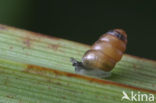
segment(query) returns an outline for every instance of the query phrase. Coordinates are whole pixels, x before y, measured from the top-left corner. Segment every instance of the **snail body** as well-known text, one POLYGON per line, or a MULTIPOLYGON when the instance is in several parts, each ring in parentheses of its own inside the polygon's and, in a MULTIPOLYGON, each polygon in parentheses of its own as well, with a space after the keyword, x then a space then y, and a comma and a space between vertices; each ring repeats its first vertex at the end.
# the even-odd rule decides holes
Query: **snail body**
POLYGON ((106 77, 110 76, 110 72, 114 67, 117 62, 122 58, 122 56, 126 49, 127 39, 127 35, 125 31, 121 29, 115 29, 110 31, 109 31, 104 34, 92 45, 91 49, 86 52, 82 58, 82 62, 79 62, 74 59, 72 59, 73 65, 75 68, 76 73, 83 74, 84 74, 101 77, 106 77))

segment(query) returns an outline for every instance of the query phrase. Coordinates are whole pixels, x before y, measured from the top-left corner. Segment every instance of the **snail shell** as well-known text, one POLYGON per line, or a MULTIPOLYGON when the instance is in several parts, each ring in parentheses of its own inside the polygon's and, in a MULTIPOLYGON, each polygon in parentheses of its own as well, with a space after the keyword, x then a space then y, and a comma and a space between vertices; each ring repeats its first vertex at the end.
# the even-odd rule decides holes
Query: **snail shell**
POLYGON ((84 66, 88 68, 99 69, 106 71, 111 71, 115 65, 121 58, 123 54, 126 49, 127 39, 127 35, 125 31, 121 29, 115 29, 113 30, 108 32, 102 35, 99 39, 99 40, 94 43, 90 50, 87 51, 84 55, 82 59, 82 62, 84 66))

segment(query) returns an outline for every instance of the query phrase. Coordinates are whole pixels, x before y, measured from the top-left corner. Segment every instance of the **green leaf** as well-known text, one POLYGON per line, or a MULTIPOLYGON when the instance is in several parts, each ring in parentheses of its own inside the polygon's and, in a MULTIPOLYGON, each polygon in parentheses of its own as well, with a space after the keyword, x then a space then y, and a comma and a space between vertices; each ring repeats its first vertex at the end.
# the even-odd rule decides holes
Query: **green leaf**
POLYGON ((37 33, 27 31, 7 26, 0 25, 0 103, 29 103, 68 103, 72 102, 77 103, 119 103, 124 102, 130 103, 138 101, 133 101, 125 100, 121 101, 123 94, 122 92, 125 91, 130 97, 130 93, 133 91, 137 94, 142 94, 146 93, 147 95, 152 94, 156 97, 156 61, 148 60, 125 54, 121 61, 116 65, 112 72, 112 76, 103 80, 96 78, 86 76, 78 75, 74 73, 74 68, 70 61, 70 57, 74 57, 80 60, 85 51, 89 49, 90 46, 79 43, 58 38, 54 37, 50 37, 37 33))

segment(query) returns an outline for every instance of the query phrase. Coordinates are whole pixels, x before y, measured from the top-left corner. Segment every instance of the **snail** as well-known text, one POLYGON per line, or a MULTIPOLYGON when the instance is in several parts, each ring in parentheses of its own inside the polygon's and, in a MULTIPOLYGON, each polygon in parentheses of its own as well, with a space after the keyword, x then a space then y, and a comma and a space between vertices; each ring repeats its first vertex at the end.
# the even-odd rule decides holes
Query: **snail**
POLYGON ((75 72, 79 74, 94 76, 102 78, 105 78, 111 76, 111 71, 114 67, 117 62, 122 58, 123 54, 124 53, 126 49, 127 39, 127 35, 125 31, 121 29, 113 29, 115 30, 111 30, 102 35, 92 46, 90 50, 86 51, 87 52, 83 55, 82 60, 81 62, 76 60, 77 59, 71 58, 71 61, 73 65, 75 68, 75 72))

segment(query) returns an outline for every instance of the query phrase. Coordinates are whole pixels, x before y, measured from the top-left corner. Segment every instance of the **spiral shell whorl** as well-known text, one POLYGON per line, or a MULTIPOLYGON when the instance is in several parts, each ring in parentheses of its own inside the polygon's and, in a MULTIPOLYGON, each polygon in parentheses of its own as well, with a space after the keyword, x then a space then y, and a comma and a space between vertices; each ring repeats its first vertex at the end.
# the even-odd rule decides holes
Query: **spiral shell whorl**
POLYGON ((126 32, 121 29, 114 29, 113 32, 115 32, 116 34, 116 32, 121 34, 122 35, 126 38, 125 40, 119 40, 121 39, 113 35, 110 35, 108 31, 108 33, 106 33, 99 38, 99 40, 94 43, 90 50, 87 51, 84 55, 82 59, 82 63, 85 64, 83 65, 89 68, 96 69, 101 69, 105 71, 111 71, 115 65, 121 58, 123 54, 123 53, 125 50, 126 49, 127 37, 126 32))

